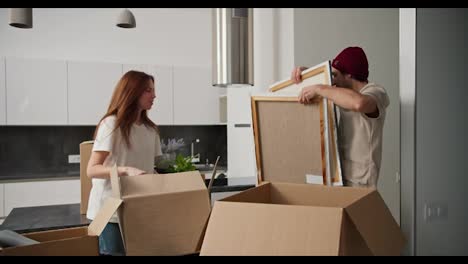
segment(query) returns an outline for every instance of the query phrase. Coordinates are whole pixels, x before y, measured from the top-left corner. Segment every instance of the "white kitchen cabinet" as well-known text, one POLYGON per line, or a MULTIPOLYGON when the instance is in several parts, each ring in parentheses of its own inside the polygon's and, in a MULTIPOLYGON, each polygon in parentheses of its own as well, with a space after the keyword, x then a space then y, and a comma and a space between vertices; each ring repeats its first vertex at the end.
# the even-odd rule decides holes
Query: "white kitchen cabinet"
POLYGON ((174 97, 174 124, 179 125, 193 125, 216 124, 220 124, 219 93, 219 88, 212 86, 211 79, 211 72, 209 68, 191 67, 180 67, 174 66, 173 71, 174 97))
POLYGON ((123 74, 130 70, 134 70, 141 71, 145 72, 151 75, 155 78, 155 86, 156 98, 152 108, 149 112, 149 116, 153 122, 154 122, 158 125, 170 125, 174 124, 174 112, 173 89, 172 70, 172 66, 158 66, 154 65, 134 64, 123 64, 123 74))
POLYGON ((57 60, 34 59, 24 58, 6 58, 6 81, 7 125, 63 125, 67 124, 67 69, 65 61, 57 60))
POLYGON ((5 125, 6 123, 6 97, 5 78, 5 60, 4 58, 0 58, 0 125, 5 125))
MULTIPOLYGON (((228 171, 229 183, 231 186, 231 182, 237 182, 232 178, 242 178, 247 179, 248 182, 255 182, 256 172, 255 148, 252 124, 251 109, 251 96, 252 87, 245 86, 247 87, 231 88, 227 89, 227 115, 228 159, 228 171)), ((244 181, 239 181, 239 184, 244 181)))
POLYGON ((228 122, 232 124, 252 124, 251 107, 251 99, 252 87, 247 86, 245 87, 228 88, 226 92, 227 96, 227 108, 228 122))
POLYGON ((0 218, 6 216, 4 210, 4 184, 0 184, 0 218))
POLYGON ((41 206, 63 204, 67 204, 80 203, 80 179, 71 179, 69 180, 52 180, 28 182, 6 183, 4 185, 4 214, 7 216, 13 208, 22 207, 41 206))
POLYGON ((229 122, 227 131, 228 151, 228 178, 236 177, 240 177, 244 178, 249 177, 256 177, 256 164, 253 131, 251 126, 247 126, 244 124, 230 124, 229 122))
POLYGON ((150 65, 146 64, 123 64, 123 71, 122 73, 124 74, 129 71, 132 70, 138 71, 142 71, 148 73, 149 73, 150 65))
POLYGON ((122 76, 122 64, 100 62, 68 61, 68 110, 69 124, 74 125, 96 125, 105 113, 108 107, 114 90, 119 80, 122 76))

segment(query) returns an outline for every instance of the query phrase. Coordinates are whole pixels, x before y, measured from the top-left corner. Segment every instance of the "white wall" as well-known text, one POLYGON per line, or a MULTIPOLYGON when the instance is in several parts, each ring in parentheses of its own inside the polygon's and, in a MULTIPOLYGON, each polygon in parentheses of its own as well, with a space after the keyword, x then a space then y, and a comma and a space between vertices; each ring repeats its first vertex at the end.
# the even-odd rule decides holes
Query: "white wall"
POLYGON ((191 9, 179 8, 130 8, 136 19, 137 27, 133 29, 124 29, 114 26, 121 8, 33 8, 33 19, 34 25, 32 29, 21 29, 8 26, 8 9, 0 8, 0 56, 36 57, 41 58, 113 62, 124 63, 143 63, 165 65, 179 65, 211 67, 211 8, 195 8, 191 9))
POLYGON ((274 21, 276 29, 275 32, 275 38, 276 48, 274 57, 276 61, 275 66, 276 66, 274 74, 275 81, 277 81, 285 79, 290 78, 290 74, 291 70, 294 66, 294 36, 294 8, 280 8, 275 10, 274 16, 275 20, 274 21))
POLYGON ((254 92, 262 92, 267 91, 269 86, 275 82, 290 77, 289 73, 294 65, 294 9, 290 8, 256 8, 254 11, 254 92))
POLYGON ((229 177, 229 185, 234 185, 255 184, 257 181, 255 170, 256 165, 254 149, 253 131, 244 131, 253 128, 234 128, 234 123, 246 123, 251 124, 251 114, 250 95, 267 91, 269 86, 280 79, 290 77, 282 74, 294 66, 294 9, 290 8, 257 8, 253 9, 254 33, 254 87, 228 88, 228 148, 234 149, 233 155, 242 157, 238 159, 228 154, 229 159, 228 166, 242 166, 242 170, 234 170, 240 172, 239 175, 228 173, 229 177), (242 142, 241 146, 234 137, 239 137, 242 142), (231 164, 239 160, 239 164, 231 164), (232 148, 229 145, 238 144, 232 148), (246 174, 254 174, 251 176, 246 176, 246 174), (252 160, 245 161, 248 157, 252 160))
POLYGON ((257 8, 253 10, 254 30, 254 46, 253 44, 254 52, 254 81, 253 94, 257 91, 266 91, 269 85, 274 82, 275 64, 276 59, 274 55, 276 50, 275 39, 275 27, 274 18, 275 10, 271 8, 257 8))
POLYGON ((401 148, 401 228, 407 240, 404 255, 414 255, 415 249, 415 158, 415 112, 416 68, 416 8, 404 8, 400 10, 400 86, 401 120, 401 140, 400 144, 401 148))
POLYGON ((468 141, 466 137, 468 133, 467 108, 468 91, 467 87, 468 77, 466 70, 468 58, 468 9, 443 9, 417 8, 416 13, 416 144, 416 176, 415 180, 416 184, 416 255, 468 255, 468 229, 466 225, 468 221, 467 191, 468 181, 468 141), (431 216, 428 212, 431 207, 431 216))
POLYGON ((296 8, 294 15, 294 61, 296 65, 312 66, 333 58, 342 50, 348 46, 361 46, 366 53, 369 61, 369 81, 379 83, 385 87, 390 99, 390 105, 388 109, 384 130, 382 164, 379 181, 378 189, 389 207, 395 219, 399 222, 400 218, 400 184, 396 180, 400 167, 400 116, 399 93, 399 9, 373 9, 369 8, 335 9, 318 9, 296 8))

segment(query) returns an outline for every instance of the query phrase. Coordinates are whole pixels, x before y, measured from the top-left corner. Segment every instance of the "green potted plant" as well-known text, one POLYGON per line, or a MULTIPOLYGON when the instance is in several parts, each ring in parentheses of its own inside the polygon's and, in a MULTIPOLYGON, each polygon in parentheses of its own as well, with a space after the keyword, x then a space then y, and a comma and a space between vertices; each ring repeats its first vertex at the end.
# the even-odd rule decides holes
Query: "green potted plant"
POLYGON ((197 169, 196 168, 193 164, 190 156, 184 157, 183 155, 179 154, 177 154, 175 161, 175 162, 173 165, 169 166, 168 172, 173 173, 189 171, 193 171, 197 169))

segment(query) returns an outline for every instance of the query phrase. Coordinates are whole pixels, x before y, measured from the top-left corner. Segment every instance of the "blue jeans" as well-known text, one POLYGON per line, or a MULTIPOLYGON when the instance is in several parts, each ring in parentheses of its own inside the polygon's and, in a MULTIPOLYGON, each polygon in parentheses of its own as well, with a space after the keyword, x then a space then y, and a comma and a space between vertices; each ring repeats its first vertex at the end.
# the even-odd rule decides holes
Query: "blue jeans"
POLYGON ((118 223, 108 223, 99 237, 99 246, 100 254, 102 255, 125 256, 125 251, 120 231, 118 223))

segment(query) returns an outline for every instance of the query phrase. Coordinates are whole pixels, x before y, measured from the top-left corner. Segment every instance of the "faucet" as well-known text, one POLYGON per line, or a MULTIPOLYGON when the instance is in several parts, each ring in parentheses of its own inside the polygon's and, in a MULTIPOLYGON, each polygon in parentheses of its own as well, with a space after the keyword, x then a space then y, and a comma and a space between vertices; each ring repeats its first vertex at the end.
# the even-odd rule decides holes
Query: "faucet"
POLYGON ((200 161, 200 153, 198 153, 194 155, 194 143, 198 143, 201 141, 198 138, 194 140, 192 140, 191 145, 191 159, 192 163, 199 163, 200 161))

